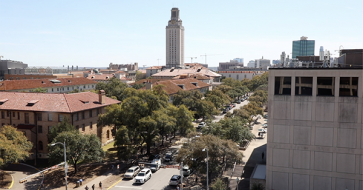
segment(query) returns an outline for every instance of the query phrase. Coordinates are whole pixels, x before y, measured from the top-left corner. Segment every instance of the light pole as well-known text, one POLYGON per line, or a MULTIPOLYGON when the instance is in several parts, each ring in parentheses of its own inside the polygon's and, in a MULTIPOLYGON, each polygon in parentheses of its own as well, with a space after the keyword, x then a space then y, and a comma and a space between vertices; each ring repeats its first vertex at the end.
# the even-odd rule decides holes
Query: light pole
POLYGON ((62 144, 64 148, 64 155, 65 169, 65 184, 66 190, 67 190, 67 166, 66 153, 66 149, 65 140, 64 143, 58 142, 51 144, 51 146, 53 146, 57 144, 62 144))
POLYGON ((208 171, 208 161, 209 159, 208 154, 208 150, 209 149, 205 148, 201 151, 206 151, 207 153, 207 190, 209 190, 208 177, 209 172, 208 171))

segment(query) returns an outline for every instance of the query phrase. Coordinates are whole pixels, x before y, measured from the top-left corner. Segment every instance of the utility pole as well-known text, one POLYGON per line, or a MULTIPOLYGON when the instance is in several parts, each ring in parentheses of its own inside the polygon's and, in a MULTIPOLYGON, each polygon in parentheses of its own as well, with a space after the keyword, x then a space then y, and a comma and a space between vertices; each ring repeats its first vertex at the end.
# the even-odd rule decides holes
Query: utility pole
POLYGON ((187 58, 191 58, 191 63, 193 63, 193 59, 197 59, 197 57, 185 57, 187 58))

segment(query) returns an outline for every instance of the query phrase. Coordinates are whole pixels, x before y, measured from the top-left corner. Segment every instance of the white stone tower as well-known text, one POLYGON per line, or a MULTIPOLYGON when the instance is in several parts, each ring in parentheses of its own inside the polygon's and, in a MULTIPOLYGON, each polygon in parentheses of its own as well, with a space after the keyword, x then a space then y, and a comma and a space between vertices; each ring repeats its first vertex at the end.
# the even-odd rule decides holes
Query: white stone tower
POLYGON ((184 66, 184 28, 182 25, 182 20, 180 20, 179 15, 179 9, 177 8, 172 8, 171 13, 171 18, 168 23, 168 26, 166 26, 166 68, 173 68, 171 67, 178 68, 184 66))

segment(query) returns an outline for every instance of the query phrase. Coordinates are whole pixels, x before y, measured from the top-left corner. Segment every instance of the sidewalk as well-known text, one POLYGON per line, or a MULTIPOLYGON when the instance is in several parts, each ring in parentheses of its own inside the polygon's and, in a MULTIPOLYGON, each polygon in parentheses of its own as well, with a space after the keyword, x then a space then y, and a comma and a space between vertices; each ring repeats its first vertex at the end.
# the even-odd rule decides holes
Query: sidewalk
MULTIPOLYGON (((246 189, 249 187, 249 179, 251 175, 256 164, 263 163, 265 163, 265 160, 262 160, 262 153, 263 151, 266 156, 267 134, 265 134, 265 138, 261 139, 262 138, 257 138, 254 140, 252 140, 246 150, 242 151, 243 155, 242 164, 240 165, 236 165, 235 170, 231 178, 231 171, 227 171, 225 177, 227 174, 230 179, 230 189, 232 190, 236 189, 237 185, 237 176, 239 179, 239 183, 238 188, 239 190, 246 189)), ((265 119, 262 116, 261 119, 258 119, 259 124, 255 124, 251 132, 257 137, 258 137, 258 129, 262 128, 262 124, 266 123, 265 119)))

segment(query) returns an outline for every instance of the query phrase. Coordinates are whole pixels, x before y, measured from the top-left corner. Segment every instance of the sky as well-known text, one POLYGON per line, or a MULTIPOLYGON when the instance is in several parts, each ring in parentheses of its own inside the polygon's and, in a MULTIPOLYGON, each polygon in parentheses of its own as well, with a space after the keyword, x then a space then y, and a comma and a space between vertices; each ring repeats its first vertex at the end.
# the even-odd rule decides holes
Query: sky
POLYGON ((337 57, 340 45, 345 49, 363 49, 363 0, 348 0, 344 1, 332 0, 277 0, 273 1, 269 0, 248 1, 244 0, 106 0, 50 0, 0 0, 0 55, 5 59, 21 61, 31 66, 43 66, 60 67, 64 66, 95 67, 107 67, 111 62, 115 64, 127 64, 138 62, 140 66, 160 66, 165 65, 166 39, 166 28, 173 7, 179 8, 181 20, 185 29, 185 63, 191 63, 190 57, 198 57, 192 62, 206 63, 211 67, 217 67, 219 62, 227 62, 235 58, 244 58, 245 65, 249 60, 264 58, 272 60, 280 59, 280 54, 284 51, 289 55, 292 51, 292 40, 299 40, 301 36, 307 36, 309 40, 315 40, 315 55, 317 55, 321 45, 337 57))

